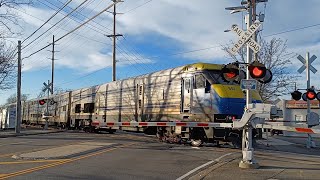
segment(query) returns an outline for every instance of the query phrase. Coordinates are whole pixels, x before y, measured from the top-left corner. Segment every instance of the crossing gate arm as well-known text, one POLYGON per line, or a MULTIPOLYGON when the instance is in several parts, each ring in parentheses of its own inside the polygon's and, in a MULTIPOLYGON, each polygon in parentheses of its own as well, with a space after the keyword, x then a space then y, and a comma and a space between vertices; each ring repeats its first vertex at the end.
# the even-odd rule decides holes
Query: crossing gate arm
POLYGON ((218 127, 229 128, 233 128, 233 123, 223 123, 203 122, 134 122, 136 121, 128 122, 104 122, 94 121, 90 124, 93 126, 98 127, 121 127, 119 126, 132 127, 143 126, 148 127, 169 126, 173 126, 192 127, 218 127))
POLYGON ((272 129, 277 130, 288 131, 300 133, 316 134, 320 134, 320 126, 315 126, 311 128, 302 127, 294 126, 284 126, 278 125, 262 124, 257 124, 256 123, 255 128, 259 128, 272 129))

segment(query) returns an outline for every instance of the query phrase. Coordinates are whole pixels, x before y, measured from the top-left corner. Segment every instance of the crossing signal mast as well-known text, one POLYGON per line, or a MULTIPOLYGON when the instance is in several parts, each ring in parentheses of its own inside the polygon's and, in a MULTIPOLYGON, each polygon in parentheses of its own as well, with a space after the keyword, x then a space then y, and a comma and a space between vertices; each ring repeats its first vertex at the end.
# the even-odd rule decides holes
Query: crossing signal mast
MULTIPOLYGON (((257 3, 266 2, 267 0, 241 0, 241 6, 235 7, 228 7, 224 9, 231 10, 231 14, 238 12, 247 11, 246 20, 246 24, 247 26, 246 31, 242 30, 239 26, 235 25, 231 26, 232 31, 236 33, 239 37, 239 38, 231 49, 227 49, 230 54, 236 55, 242 46, 246 44, 247 45, 246 60, 247 71, 246 72, 246 79, 241 80, 241 87, 243 86, 246 91, 246 111, 250 111, 251 95, 251 91, 257 89, 257 80, 261 83, 269 83, 272 79, 272 75, 271 71, 266 69, 265 65, 257 61, 257 53, 260 51, 261 47, 256 41, 256 32, 261 25, 262 21, 256 20, 256 7, 257 3), (251 61, 253 57, 254 61, 251 61)), ((243 129, 242 144, 242 159, 239 164, 239 167, 244 168, 257 168, 260 166, 256 161, 253 156, 252 137, 252 125, 248 125, 243 129)), ((228 71, 224 71, 223 77, 228 77, 228 71)), ((232 76, 229 80, 233 80, 237 79, 232 76)), ((230 76, 233 75, 229 71, 230 76)))

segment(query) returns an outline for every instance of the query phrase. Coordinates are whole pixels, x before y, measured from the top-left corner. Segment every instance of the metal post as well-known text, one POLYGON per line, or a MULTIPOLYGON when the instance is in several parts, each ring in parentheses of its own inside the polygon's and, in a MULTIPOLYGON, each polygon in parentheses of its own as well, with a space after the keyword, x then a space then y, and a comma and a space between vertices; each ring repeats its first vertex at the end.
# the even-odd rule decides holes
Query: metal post
POLYGON ((18 41, 18 68, 17 85, 17 94, 16 111, 16 118, 15 129, 15 133, 20 133, 21 127, 21 41, 18 41))
MULTIPOLYGON (((310 69, 309 56, 309 52, 307 52, 306 57, 306 65, 307 81, 307 89, 311 88, 310 87, 310 69)), ((311 128, 310 124, 309 126, 310 110, 311 112, 310 107, 310 101, 307 97, 307 122, 308 128, 311 128)), ((308 134, 307 144, 307 148, 311 148, 312 144, 312 138, 310 134, 308 134)))
POLYGON ((53 88, 54 78, 54 58, 55 48, 55 44, 54 35, 53 35, 52 50, 52 68, 51 83, 52 83, 51 86, 51 94, 53 94, 54 86, 53 88))
MULTIPOLYGON (((252 127, 249 125, 243 129, 242 149, 242 153, 243 157, 239 164, 240 169, 241 168, 258 168, 259 164, 255 161, 253 156, 252 139, 252 127)), ((250 4, 248 8, 247 23, 247 28, 248 30, 252 23, 252 10, 253 10, 252 6, 255 5, 255 2, 250 2, 253 4, 250 4)), ((252 57, 252 53, 250 48, 248 44, 247 45, 247 56, 246 63, 250 64, 251 62, 252 57)), ((251 95, 250 90, 246 90, 246 109, 250 108, 248 106, 251 102, 251 95)), ((251 79, 249 70, 247 65, 246 74, 246 78, 247 80, 251 79)))
MULTIPOLYGON (((47 95, 46 108, 45 116, 49 116, 49 100, 50 90, 48 87, 47 91, 47 95)), ((45 117, 45 125, 44 129, 47 130, 48 128, 48 117, 45 117)), ((49 86, 50 82, 48 79, 48 84, 49 86)))

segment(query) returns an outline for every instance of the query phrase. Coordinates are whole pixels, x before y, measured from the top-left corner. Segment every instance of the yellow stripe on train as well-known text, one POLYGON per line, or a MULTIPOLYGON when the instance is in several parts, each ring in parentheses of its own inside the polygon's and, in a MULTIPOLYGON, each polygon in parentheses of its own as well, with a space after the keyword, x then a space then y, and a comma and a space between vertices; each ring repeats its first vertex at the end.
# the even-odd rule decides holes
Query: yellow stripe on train
MULTIPOLYGON (((212 88, 221 98, 244 98, 245 96, 245 95, 239 85, 228 85, 218 84, 214 84, 213 83, 212 88)), ((253 99, 257 100, 261 100, 261 98, 258 92, 256 91, 252 91, 251 90, 253 99)))

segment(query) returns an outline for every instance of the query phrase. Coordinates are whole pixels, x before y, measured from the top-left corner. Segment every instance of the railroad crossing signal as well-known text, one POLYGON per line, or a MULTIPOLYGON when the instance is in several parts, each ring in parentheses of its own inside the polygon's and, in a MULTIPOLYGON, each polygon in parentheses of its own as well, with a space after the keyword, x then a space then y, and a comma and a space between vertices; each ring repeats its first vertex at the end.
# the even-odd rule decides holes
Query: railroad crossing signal
POLYGON ((265 66, 265 65, 257 61, 255 61, 248 66, 248 67, 250 75, 252 78, 257 80, 261 83, 269 83, 272 79, 272 72, 268 69, 265 66))
POLYGON ((320 101, 320 92, 316 93, 314 89, 312 88, 308 88, 306 92, 302 94, 300 91, 296 90, 295 91, 291 93, 292 99, 296 100, 297 101, 301 99, 301 97, 304 101, 318 99, 316 100, 320 101))
POLYGON ((297 101, 301 99, 302 95, 302 93, 301 92, 296 90, 297 91, 295 91, 291 93, 292 99, 296 100, 297 101))
MULTIPOLYGON (((243 71, 241 71, 237 65, 238 62, 235 63, 230 63, 226 65, 221 69, 222 77, 224 81, 229 82, 235 81, 238 83, 242 82, 243 84, 244 82, 243 87, 242 89, 256 89, 256 86, 253 88, 253 84, 256 84, 256 81, 241 82, 244 77, 244 74, 242 78, 243 71), (246 82, 249 85, 245 85, 246 82)), ((249 74, 253 79, 257 80, 261 83, 269 83, 272 79, 272 72, 268 69, 266 68, 264 64, 257 62, 259 61, 254 61, 254 62, 248 65, 249 74)))
POLYGON ((260 22, 256 22, 252 24, 247 31, 243 31, 238 25, 232 25, 231 30, 236 33, 239 37, 238 41, 234 44, 234 46, 229 50, 234 56, 244 44, 247 43, 252 50, 256 53, 260 51, 261 47, 255 40, 250 37, 258 30, 258 29, 261 25, 261 23, 260 22))
POLYGON ((238 78, 239 73, 239 69, 236 65, 232 64, 228 64, 224 66, 221 71, 222 71, 222 77, 225 81, 230 82, 236 80, 237 76, 238 78))

